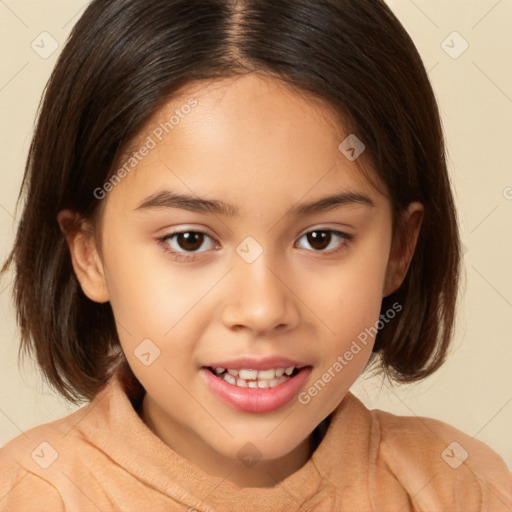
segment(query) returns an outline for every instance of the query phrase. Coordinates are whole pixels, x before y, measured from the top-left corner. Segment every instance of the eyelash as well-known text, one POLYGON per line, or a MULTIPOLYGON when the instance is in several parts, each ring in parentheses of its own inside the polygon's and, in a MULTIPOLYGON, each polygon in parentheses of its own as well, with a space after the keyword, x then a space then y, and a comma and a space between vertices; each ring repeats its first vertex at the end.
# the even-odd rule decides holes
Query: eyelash
MULTIPOLYGON (((185 230, 172 233, 158 239, 158 242, 162 245, 164 252, 171 255, 175 259, 179 261, 189 261, 195 258, 204 251, 186 252, 184 253, 172 250, 169 247, 168 241, 176 237, 181 234, 191 233, 204 235, 217 243, 212 237, 203 231, 189 230, 185 230)), ((340 231, 326 228, 317 228, 304 233, 299 239, 299 240, 314 232, 323 232, 340 237, 342 241, 336 249, 327 251, 323 250, 313 250, 312 252, 331 255, 339 253, 347 249, 347 245, 353 240, 354 236, 340 231)))

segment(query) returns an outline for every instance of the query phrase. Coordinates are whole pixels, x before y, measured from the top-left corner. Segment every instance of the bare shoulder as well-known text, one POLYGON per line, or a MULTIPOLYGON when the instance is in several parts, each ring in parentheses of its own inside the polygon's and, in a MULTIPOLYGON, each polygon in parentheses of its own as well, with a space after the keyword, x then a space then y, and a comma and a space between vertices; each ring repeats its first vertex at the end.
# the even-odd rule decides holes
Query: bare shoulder
POLYGON ((438 500, 449 507, 443 510, 511 511, 512 507, 512 475, 502 458, 486 444, 473 438, 449 424, 431 418, 410 416, 399 416, 374 409, 371 413, 380 437, 378 455, 379 465, 385 465, 395 476, 399 480, 420 510, 428 510, 438 500))

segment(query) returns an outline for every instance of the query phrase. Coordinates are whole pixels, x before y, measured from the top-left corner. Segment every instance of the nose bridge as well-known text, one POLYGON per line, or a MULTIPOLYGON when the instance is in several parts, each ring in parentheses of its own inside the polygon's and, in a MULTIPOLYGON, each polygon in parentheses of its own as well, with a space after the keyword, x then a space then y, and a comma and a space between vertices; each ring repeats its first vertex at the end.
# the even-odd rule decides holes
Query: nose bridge
POLYGON ((279 276, 279 268, 269 252, 263 250, 255 259, 236 256, 233 270, 230 277, 231 281, 230 293, 223 312, 223 319, 227 326, 243 326, 256 331, 267 331, 279 327, 292 327, 298 320, 298 311, 291 290, 284 284, 286 280, 279 276))

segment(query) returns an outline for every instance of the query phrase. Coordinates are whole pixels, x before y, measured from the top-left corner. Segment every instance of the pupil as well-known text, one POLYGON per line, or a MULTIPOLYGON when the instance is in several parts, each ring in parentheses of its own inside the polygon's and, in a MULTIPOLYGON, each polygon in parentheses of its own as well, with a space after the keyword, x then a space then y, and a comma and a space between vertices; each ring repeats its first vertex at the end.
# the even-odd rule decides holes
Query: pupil
POLYGON ((331 233, 324 231, 313 231, 307 235, 308 239, 308 243, 314 248, 320 250, 324 249, 330 244, 331 233))
POLYGON ((179 246, 183 249, 188 251, 192 251, 196 250, 200 248, 204 240, 204 236, 202 233, 192 232, 187 232, 185 233, 179 233, 177 239, 179 246))

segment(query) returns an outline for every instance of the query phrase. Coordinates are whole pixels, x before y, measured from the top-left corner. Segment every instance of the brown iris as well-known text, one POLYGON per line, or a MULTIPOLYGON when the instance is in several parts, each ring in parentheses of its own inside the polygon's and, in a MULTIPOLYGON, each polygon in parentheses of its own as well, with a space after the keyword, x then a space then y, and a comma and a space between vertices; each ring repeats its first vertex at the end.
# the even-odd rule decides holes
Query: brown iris
POLYGON ((179 246, 184 250, 189 251, 195 251, 199 249, 202 245, 204 241, 205 234, 197 232, 185 232, 176 234, 177 241, 179 246))
POLYGON ((309 233, 308 232, 307 237, 308 243, 314 248, 318 250, 325 249, 329 244, 331 240, 332 233, 328 231, 313 231, 309 233))

